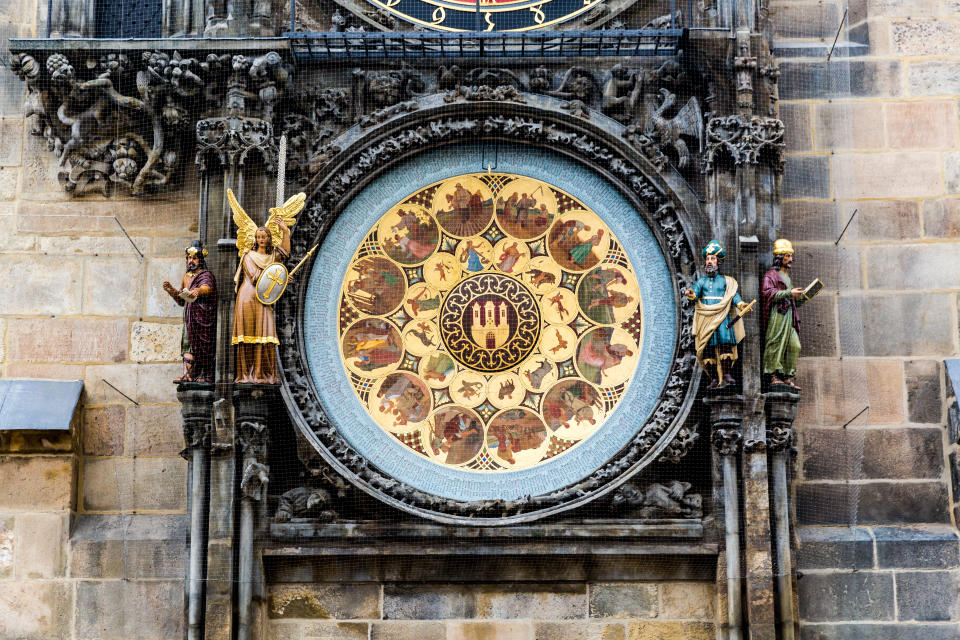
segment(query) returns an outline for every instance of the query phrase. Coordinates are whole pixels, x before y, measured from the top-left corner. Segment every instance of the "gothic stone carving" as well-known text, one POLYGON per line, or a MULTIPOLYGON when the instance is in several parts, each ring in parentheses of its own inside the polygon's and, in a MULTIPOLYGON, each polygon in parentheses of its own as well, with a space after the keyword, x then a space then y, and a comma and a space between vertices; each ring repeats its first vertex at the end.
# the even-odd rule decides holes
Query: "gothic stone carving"
POLYGON ((719 163, 725 160, 735 165, 766 163, 779 173, 783 171, 784 135, 784 125, 780 120, 756 116, 731 115, 731 116, 711 118, 707 125, 706 144, 703 165, 703 172, 713 171, 719 163))
MULTIPOLYGON (((624 147, 611 146, 584 128, 574 129, 557 115, 519 105, 515 109, 527 112, 508 116, 498 114, 499 105, 479 101, 471 117, 457 117, 452 105, 422 116, 411 122, 393 120, 368 134, 368 142, 345 156, 342 151, 316 180, 309 206, 301 216, 293 244, 293 261, 300 259, 315 241, 322 241, 346 193, 360 187, 390 161, 438 145, 484 137, 511 139, 562 150, 592 166, 605 167, 641 205, 637 209, 655 212, 648 222, 656 233, 680 288, 689 286, 695 267, 691 244, 676 209, 666 193, 646 176, 654 172, 637 164, 636 157, 624 147)), ((300 294, 287 295, 278 302, 281 339, 280 355, 295 419, 314 438, 328 462, 363 488, 402 509, 448 521, 463 522, 478 518, 521 521, 534 517, 529 512, 553 512, 574 506, 608 485, 616 483, 630 467, 647 463, 652 455, 673 459, 686 452, 695 436, 688 431, 681 432, 682 420, 698 379, 692 340, 687 329, 693 309, 689 301, 681 303, 679 347, 663 394, 647 422, 640 427, 634 441, 604 466, 576 483, 553 492, 512 501, 461 502, 426 494, 381 474, 350 446, 330 423, 312 388, 299 345, 304 338, 299 334, 300 294)))
POLYGON ((315 518, 322 522, 331 522, 337 520, 337 515, 335 511, 325 508, 330 506, 332 501, 329 492, 321 488, 297 487, 282 494, 279 499, 275 519, 279 521, 288 521, 294 518, 315 518))
POLYGON ((646 519, 665 518, 701 518, 703 514, 702 509, 702 498, 700 494, 691 492, 691 483, 673 480, 665 484, 653 483, 641 489, 638 485, 631 483, 624 484, 616 490, 610 502, 612 508, 624 514, 646 519))
POLYGON ((49 150, 58 157, 60 182, 64 189, 76 197, 94 192, 107 196, 119 185, 136 196, 161 190, 172 182, 182 162, 184 135, 200 111, 224 98, 226 109, 236 117, 254 116, 270 122, 279 96, 285 89, 290 76, 278 53, 269 53, 255 58, 209 54, 204 60, 148 50, 138 57, 112 53, 90 58, 82 49, 68 55, 57 53, 47 56, 43 64, 30 54, 20 53, 11 58, 11 69, 28 87, 27 117, 35 117, 32 133, 45 138, 49 150))

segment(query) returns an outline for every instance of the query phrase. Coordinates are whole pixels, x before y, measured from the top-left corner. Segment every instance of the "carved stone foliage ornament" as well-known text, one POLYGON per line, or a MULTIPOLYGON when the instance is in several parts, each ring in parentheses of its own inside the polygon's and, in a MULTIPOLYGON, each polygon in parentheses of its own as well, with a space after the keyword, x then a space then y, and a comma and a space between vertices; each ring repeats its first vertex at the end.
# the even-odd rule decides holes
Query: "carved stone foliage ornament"
POLYGON ((718 164, 725 161, 735 165, 757 164, 763 162, 768 163, 778 173, 783 171, 784 136, 785 130, 782 121, 774 118, 754 116, 733 115, 729 116, 713 118, 708 122, 706 132, 706 149, 704 154, 703 171, 708 172, 714 170, 718 164))
MULTIPOLYGON (((202 60, 173 53, 150 51, 127 54, 78 52, 50 54, 43 62, 24 52, 11 57, 11 71, 28 85, 26 117, 35 116, 32 134, 45 138, 48 149, 58 157, 58 179, 65 190, 77 196, 93 193, 109 196, 117 186, 136 196, 158 191, 171 183, 183 163, 184 139, 190 140, 189 130, 200 112, 212 102, 219 103, 225 97, 227 111, 237 116, 255 116, 268 122, 273 118, 274 106, 289 77, 279 54, 269 53, 255 58, 211 54, 202 60)), ((215 136, 215 123, 203 130, 204 135, 215 136)))
MULTIPOLYGON (((363 490, 401 509, 442 521, 492 524, 526 521, 573 507, 610 491, 644 466, 658 459, 678 460, 697 437, 683 426, 698 376, 688 327, 692 306, 677 300, 676 292, 688 285, 696 267, 684 216, 652 166, 597 130, 570 126, 568 117, 518 104, 515 116, 497 115, 494 104, 479 101, 469 117, 458 116, 454 104, 391 120, 332 158, 323 168, 293 240, 293 260, 299 259, 316 240, 321 242, 311 274, 296 283, 296 291, 280 300, 278 312, 285 396, 297 427, 330 465, 363 490), (541 379, 539 359, 526 359, 503 371, 479 371, 442 349, 443 335, 436 322, 454 286, 440 287, 440 270, 459 283, 483 274, 517 280, 537 299, 540 314, 553 313, 548 299, 556 297, 575 318, 562 318, 571 358, 558 363, 549 358, 541 379), (537 454, 537 461, 516 470, 530 425, 563 438, 563 419, 548 425, 542 408, 554 405, 572 428, 591 430, 589 407, 603 437, 588 436, 566 455, 537 454), (595 362, 596 381, 562 390, 552 404, 524 381, 553 389, 563 382, 562 366, 581 374, 591 356, 636 358, 625 379, 632 379, 618 402, 604 393, 604 363, 595 362), (633 336, 624 328, 591 318, 608 302, 614 318, 630 296, 628 271, 598 287, 586 282, 605 259, 609 268, 643 262, 636 290, 645 310, 633 336), (502 475, 445 464, 453 449, 460 450, 472 427, 491 461, 509 471, 502 475), (476 141, 488 137, 525 144, 501 143, 498 173, 467 175, 484 152, 476 141), (565 229, 563 207, 593 211, 597 220, 571 218, 568 254, 555 255, 550 242, 556 226, 558 243, 565 229), (536 199, 500 221, 512 193, 506 183, 494 192, 491 181, 527 181, 531 190, 519 189, 517 200, 536 199), (582 346, 587 334, 612 328, 631 338, 623 353, 612 341, 582 346), (511 413, 516 429, 502 429, 502 439, 490 430, 496 415, 511 413), (578 201, 577 181, 593 179, 601 191, 578 201), (562 263, 534 274, 535 260, 554 257, 562 263), (603 167, 616 183, 604 181, 589 169, 603 167), (544 199, 546 188, 551 179, 565 181, 544 199), (492 205, 482 225, 484 194, 492 205), (483 399, 465 398, 479 384, 483 399), (599 264, 584 266, 594 249, 599 264), (543 223, 536 234, 523 225, 543 223), (549 155, 546 167, 531 161, 549 155), (497 458, 501 446, 514 455, 497 458), (503 268, 528 274, 516 278, 503 268), (434 444, 442 461, 432 460, 434 444), (451 416, 435 415, 446 406, 451 416), (379 280, 395 284, 377 289, 379 280)), ((509 309, 497 303, 495 291, 477 319, 490 317, 491 331, 474 332, 474 312, 466 302, 459 306, 464 338, 483 350, 514 339, 509 309)), ((541 318, 540 352, 562 345, 544 326, 541 318)), ((484 464, 477 452, 463 461, 484 464)))

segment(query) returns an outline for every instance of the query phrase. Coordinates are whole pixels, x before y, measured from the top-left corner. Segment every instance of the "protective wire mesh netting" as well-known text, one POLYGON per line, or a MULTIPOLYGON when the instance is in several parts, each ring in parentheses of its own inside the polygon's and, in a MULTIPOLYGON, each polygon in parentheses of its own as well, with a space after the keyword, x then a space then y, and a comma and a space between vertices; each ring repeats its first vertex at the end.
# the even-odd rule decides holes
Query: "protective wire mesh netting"
MULTIPOLYGON (((680 540, 694 548, 705 539, 722 542, 722 524, 712 521, 722 503, 722 483, 710 438, 709 410, 698 400, 686 423, 700 437, 679 462, 655 461, 630 480, 636 493, 611 493, 566 512, 502 533, 442 525, 390 505, 357 488, 318 456, 287 412, 293 401, 276 393, 261 405, 267 419, 266 478, 245 477, 251 470, 232 403, 233 382, 216 381, 209 490, 195 492, 192 468, 179 460, 179 407, 166 379, 179 375, 180 311, 158 288, 163 279, 180 282, 183 248, 194 238, 197 222, 152 217, 149 205, 105 215, 47 213, 24 192, 15 219, 18 252, 74 263, 83 298, 78 316, 129 321, 132 349, 121 362, 84 365, 86 388, 77 536, 101 537, 104 526, 121 542, 98 559, 103 566, 118 561, 125 577, 180 579, 187 569, 184 548, 191 499, 202 493, 211 510, 206 523, 208 553, 200 573, 212 595, 242 581, 258 584, 262 570, 271 580, 422 581, 487 581, 599 575, 613 581, 627 563, 651 568, 644 575, 670 574, 676 552, 626 553, 618 539, 638 548, 680 540), (245 508, 250 510, 264 562, 243 576, 238 569, 245 508), (606 556, 570 541, 570 536, 593 537, 606 556), (101 440, 99 421, 112 421, 113 441, 101 440)), ((608 361, 591 362, 572 346, 569 358, 548 359, 555 395, 530 387, 535 370, 518 369, 494 383, 492 374, 454 377, 465 369, 444 354, 434 313, 448 289, 423 285, 411 301, 394 291, 435 279, 425 268, 504 273, 503 263, 522 261, 541 310, 566 301, 581 313, 554 323, 558 352, 565 336, 576 342, 598 325, 592 310, 607 305, 624 335, 617 365, 623 360, 633 314, 621 318, 618 309, 628 304, 630 252, 596 236, 609 211, 578 219, 568 212, 589 208, 575 199, 591 185, 529 179, 531 191, 511 200, 518 175, 496 172, 498 143, 483 142, 468 189, 456 185, 439 203, 415 170, 408 178, 410 199, 376 203, 384 216, 359 245, 341 248, 353 263, 311 265, 344 274, 340 318, 344 366, 334 375, 355 397, 368 428, 388 431, 394 445, 441 467, 465 468, 481 484, 488 473, 510 473, 519 461, 532 467, 554 456, 576 456, 575 439, 558 437, 566 429, 604 423, 596 418, 632 409, 608 400, 624 389, 601 384, 608 361), (587 274, 579 258, 605 241, 612 282, 596 280, 609 299, 578 288, 587 274), (453 215, 478 213, 494 223, 469 232, 443 223, 448 208, 453 215), (570 264, 554 259, 554 226, 567 234, 570 264), (553 287, 534 285, 533 261, 542 258, 540 274, 558 279, 553 287), (474 382, 489 396, 481 403, 468 396, 474 382), (536 234, 519 221, 544 215, 536 234), (558 188, 546 197, 532 193, 541 183, 558 188), (463 389, 441 384, 449 374, 463 389), (512 210, 516 228, 505 228, 512 210), (364 330, 346 335, 360 321, 364 330)), ((843 199, 830 172, 834 151, 842 151, 855 123, 840 107, 829 139, 813 139, 811 120, 823 105, 850 97, 852 47, 846 25, 837 24, 838 44, 830 36, 781 38, 773 53, 816 69, 802 81, 815 83, 782 99, 788 140, 808 140, 788 145, 780 234, 792 240, 796 259, 790 276, 798 287, 820 278, 825 289, 800 308, 802 353, 796 382, 802 387, 790 494, 794 523, 854 528, 861 523, 865 433, 875 426, 872 407, 897 404, 865 347, 864 317, 878 308, 864 294, 870 277, 863 253, 874 237, 863 233, 859 199, 843 199)), ((629 57, 601 60, 600 71, 581 75, 565 61, 544 69, 542 58, 512 63, 510 71, 460 59, 456 86, 498 85, 528 91, 541 79, 548 93, 572 105, 587 94, 597 107, 608 90, 617 98, 630 95, 606 84, 615 63, 652 73, 657 67, 629 57)), ((114 141, 105 141, 95 172, 70 158, 53 173, 93 201, 131 186, 137 170, 150 158, 151 143, 130 134, 129 120, 117 116, 114 141)), ((316 101, 306 114, 291 100, 277 106, 273 137, 306 125, 308 149, 291 150, 307 161, 349 126, 348 98, 330 93, 323 111, 316 101)), ((405 68, 390 60, 364 62, 363 71, 409 99, 441 85, 452 68, 411 56, 405 68)), ((675 117, 691 96, 710 117, 706 88, 673 77, 676 107, 663 109, 641 74, 629 79, 649 103, 638 112, 675 117)), ((193 132, 184 128, 171 145, 182 154, 156 162, 160 173, 187 186, 198 182, 189 157, 193 132)), ((245 184, 245 208, 259 223, 272 205, 272 166, 262 166, 245 184)), ((134 96, 143 81, 122 62, 91 59, 89 69, 100 69, 122 95, 134 96)), ((702 134, 687 145, 696 152, 683 172, 675 146, 667 158, 689 189, 705 198, 705 182, 699 170, 702 134)), ((213 178, 204 183, 213 195, 200 224, 227 218, 221 185, 213 178)), ((335 72, 305 64, 295 69, 298 100, 306 100, 310 76, 332 81, 335 72)), ((678 74, 708 57, 692 37, 685 42, 678 74)), ((231 81, 232 65, 210 66, 203 81, 210 87, 231 81)), ((834 18, 820 3, 793 17, 826 24, 834 18)), ((311 174, 304 167, 287 178, 286 194, 304 189, 311 174)), ((186 186, 178 203, 188 212, 203 195, 186 186)), ((497 95, 505 114, 522 101, 506 90, 497 95)), ((627 112, 621 120, 652 136, 652 126, 627 112)), ((142 597, 134 589, 118 596, 118 609, 142 597)), ((212 108, 196 94, 190 106, 201 115, 212 108)), ((473 106, 466 101, 453 116, 470 119, 473 106)), ((594 125, 622 126, 594 111, 594 125)), ((684 563, 711 562, 686 549, 684 563)), ((172 101, 163 118, 185 118, 172 101)), ((644 351, 640 329, 630 348, 644 351)), ((857 566, 853 556, 838 559, 839 566, 857 566)), ((308 10, 299 23, 309 30, 312 19, 308 10)), ((234 228, 213 230, 234 238, 234 228)), ((651 6, 649 19, 666 12, 651 6)), ((133 106, 110 106, 116 115, 133 106)), ((233 274, 232 261, 218 275, 233 274)))

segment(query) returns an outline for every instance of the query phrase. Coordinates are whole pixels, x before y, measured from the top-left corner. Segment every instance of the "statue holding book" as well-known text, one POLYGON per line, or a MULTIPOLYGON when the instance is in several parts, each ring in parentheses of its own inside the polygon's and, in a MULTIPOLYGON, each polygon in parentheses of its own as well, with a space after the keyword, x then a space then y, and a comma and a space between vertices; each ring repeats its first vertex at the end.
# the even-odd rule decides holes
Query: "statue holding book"
POLYGON ((785 239, 776 239, 773 251, 774 256, 773 265, 764 276, 761 282, 762 323, 764 335, 763 375, 770 375, 770 386, 786 386, 798 391, 795 379, 800 348, 798 307, 817 294, 824 285, 818 279, 805 288, 794 287, 789 273, 794 261, 794 252, 791 242, 785 239))
POLYGON ((719 274, 719 268, 726 255, 722 246, 714 239, 702 251, 705 275, 698 278, 694 285, 683 292, 688 299, 696 301, 692 330, 698 362, 711 378, 709 390, 735 383, 732 370, 738 356, 737 346, 744 336, 742 315, 751 310, 755 302, 747 303, 742 300, 736 279, 719 274))

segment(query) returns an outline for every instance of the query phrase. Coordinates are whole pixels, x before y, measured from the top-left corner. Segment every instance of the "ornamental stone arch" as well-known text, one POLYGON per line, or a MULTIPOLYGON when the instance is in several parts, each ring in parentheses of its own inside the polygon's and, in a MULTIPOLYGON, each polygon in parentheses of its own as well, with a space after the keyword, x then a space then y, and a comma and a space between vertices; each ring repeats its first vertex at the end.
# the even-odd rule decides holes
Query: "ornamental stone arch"
POLYGON ((302 213, 293 238, 293 265, 316 244, 321 248, 278 304, 278 325, 281 335, 282 395, 298 434, 334 469, 366 493, 407 512, 450 524, 495 525, 527 522, 578 507, 607 494, 656 460, 679 461, 697 438, 696 429, 686 424, 698 387, 700 373, 689 328, 694 305, 678 294, 696 278, 695 248, 710 239, 710 230, 693 189, 669 163, 651 161, 622 125, 586 107, 569 112, 570 102, 519 92, 505 100, 475 99, 465 105, 463 95, 433 94, 368 117, 335 139, 315 161, 316 173, 308 186, 308 208, 302 213), (385 209, 402 200, 395 194, 412 194, 442 178, 481 172, 509 172, 544 180, 579 197, 615 228, 640 230, 648 243, 642 247, 662 265, 661 278, 640 283, 646 294, 657 291, 651 306, 664 311, 644 338, 637 372, 644 372, 643 384, 631 384, 624 394, 612 436, 590 439, 608 443, 592 447, 579 469, 570 462, 549 471, 549 481, 510 470, 511 491, 475 487, 458 476, 429 478, 393 468, 386 458, 371 459, 371 444, 356 432, 356 421, 339 419, 344 406, 327 389, 337 384, 316 374, 340 376, 340 387, 349 386, 344 371, 329 371, 314 345, 331 342, 322 317, 337 316, 337 306, 316 310, 317 294, 340 282, 347 263, 334 258, 356 247, 343 245, 345 227, 365 234, 370 221, 359 220, 353 202, 378 202, 385 209), (563 183, 563 175, 577 184, 563 183))

